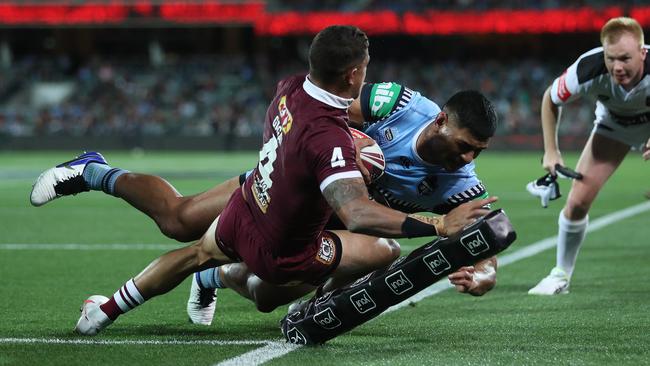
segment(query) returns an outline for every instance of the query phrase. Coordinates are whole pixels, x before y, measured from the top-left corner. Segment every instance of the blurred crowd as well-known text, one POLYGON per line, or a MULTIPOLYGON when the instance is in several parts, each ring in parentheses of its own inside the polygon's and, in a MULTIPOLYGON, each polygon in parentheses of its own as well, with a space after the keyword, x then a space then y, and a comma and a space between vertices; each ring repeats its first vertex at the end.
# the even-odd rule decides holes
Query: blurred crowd
MULTIPOLYGON (((283 76, 306 71, 304 62, 288 61, 275 64, 264 57, 247 58, 232 56, 195 56, 178 58, 168 57, 164 64, 156 67, 142 61, 96 59, 80 65, 74 65, 66 57, 46 59, 26 57, 15 61, 10 69, 0 69, 0 135, 19 136, 40 136, 44 135, 73 136, 203 136, 218 135, 240 137, 261 135, 266 107, 274 94, 275 84, 283 76), (55 103, 35 104, 35 87, 41 85, 64 85, 68 90, 65 98, 55 103)), ((500 118, 499 135, 516 134, 535 135, 540 133, 539 117, 541 97, 545 89, 568 65, 548 64, 532 59, 505 62, 500 60, 464 61, 448 61, 431 64, 416 60, 404 61, 384 61, 374 58, 368 70, 367 81, 396 81, 420 92, 441 105, 455 92, 464 89, 479 89, 496 105, 500 118)), ((581 101, 566 109, 561 127, 564 134, 587 135, 593 118, 593 101, 581 101)))

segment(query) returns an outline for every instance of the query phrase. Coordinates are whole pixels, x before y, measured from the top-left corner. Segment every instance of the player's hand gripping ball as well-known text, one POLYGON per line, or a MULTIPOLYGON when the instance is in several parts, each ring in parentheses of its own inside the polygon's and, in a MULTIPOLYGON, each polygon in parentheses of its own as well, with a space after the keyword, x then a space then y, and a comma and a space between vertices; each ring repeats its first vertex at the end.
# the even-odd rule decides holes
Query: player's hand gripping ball
MULTIPOLYGON (((373 144, 361 148, 359 152, 359 157, 364 166, 367 170, 370 176, 370 182, 373 182, 380 178, 383 174, 385 169, 385 157, 379 145, 373 140, 373 144)), ((364 139, 368 139, 372 140, 368 135, 356 129, 350 128, 351 134, 355 140, 364 139)))

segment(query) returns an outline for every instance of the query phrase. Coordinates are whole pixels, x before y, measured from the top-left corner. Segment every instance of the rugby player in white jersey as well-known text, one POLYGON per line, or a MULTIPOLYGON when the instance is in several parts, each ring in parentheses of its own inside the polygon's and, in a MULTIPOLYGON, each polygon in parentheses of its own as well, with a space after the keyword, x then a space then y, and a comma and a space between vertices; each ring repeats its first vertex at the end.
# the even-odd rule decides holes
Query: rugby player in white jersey
POLYGON ((643 30, 635 19, 624 17, 609 19, 601 30, 600 38, 602 45, 581 55, 546 91, 543 98, 541 115, 544 143, 543 168, 555 175, 555 164, 564 165, 557 141, 557 135, 562 106, 584 96, 597 98, 595 114, 594 128, 583 150, 576 168, 584 177, 580 180, 574 180, 564 208, 559 214, 556 264, 549 274, 527 293, 537 295, 567 294, 579 249, 584 240, 588 222, 588 212, 599 191, 620 164, 632 147, 642 151, 642 157, 648 161, 650 156, 650 66, 646 57, 648 46, 644 44, 643 30))

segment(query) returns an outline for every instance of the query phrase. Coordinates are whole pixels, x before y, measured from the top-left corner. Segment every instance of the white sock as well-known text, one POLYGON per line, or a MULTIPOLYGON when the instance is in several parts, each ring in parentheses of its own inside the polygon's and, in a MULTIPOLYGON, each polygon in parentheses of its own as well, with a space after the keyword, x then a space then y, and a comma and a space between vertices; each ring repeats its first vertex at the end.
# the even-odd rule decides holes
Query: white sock
POLYGON ((564 210, 562 210, 559 215, 558 224, 559 228, 557 242, 556 263, 556 267, 560 268, 566 272, 570 279, 574 270, 578 252, 581 245, 584 240, 588 223, 588 215, 583 219, 576 221, 569 220, 564 214, 564 210))

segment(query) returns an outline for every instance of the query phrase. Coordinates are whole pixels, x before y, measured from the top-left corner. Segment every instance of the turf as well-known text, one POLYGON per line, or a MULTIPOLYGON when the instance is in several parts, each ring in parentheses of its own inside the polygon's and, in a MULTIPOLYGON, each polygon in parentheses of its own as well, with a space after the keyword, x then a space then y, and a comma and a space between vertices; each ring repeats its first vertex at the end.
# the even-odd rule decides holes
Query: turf
MULTIPOLYGON (((433 364, 450 365, 487 364, 491 365, 552 364, 559 365, 650 364, 650 290, 648 261, 649 212, 645 212, 589 234, 581 252, 570 295, 549 298, 527 296, 525 291, 546 274, 554 262, 554 249, 500 268, 497 288, 479 299, 449 290, 378 318, 322 346, 298 349, 268 362, 275 365, 342 364, 365 365, 410 365, 433 364)), ((210 328, 188 324, 184 309, 189 282, 123 317, 94 340, 109 342, 140 341, 178 341, 184 344, 31 344, 10 342, 5 338, 81 340, 71 331, 77 319, 79 304, 94 292, 109 295, 165 250, 12 250, 0 248, 0 365, 75 365, 99 363, 157 365, 211 365, 262 347, 268 341, 280 341, 278 322, 287 308, 268 314, 257 313, 252 304, 227 290, 220 291, 217 318, 210 328), (199 343, 212 340, 227 342, 220 344, 199 343), (236 343, 243 340, 261 343, 236 343)), ((0 244, 175 244, 161 235, 149 219, 118 199, 95 192, 58 200, 40 208, 32 208, 27 201, 32 181, 41 170, 71 157, 68 152, 0 153, 0 244)), ((492 194, 501 198, 495 206, 505 208, 519 236, 507 253, 555 234, 557 217, 565 196, 543 210, 538 201, 523 190, 526 183, 542 174, 538 154, 487 152, 477 162, 479 175, 492 194)), ((107 152, 111 164, 134 171, 161 174, 187 195, 210 187, 253 166, 256 154, 107 152)), ((601 193, 591 211, 591 220, 644 201, 643 194, 647 188, 647 165, 633 152, 601 193)), ((422 239, 402 242, 405 252, 422 243, 422 239)), ((568 194, 569 181, 561 181, 563 195, 568 194)), ((578 156, 568 154, 566 161, 574 165, 578 156)))

